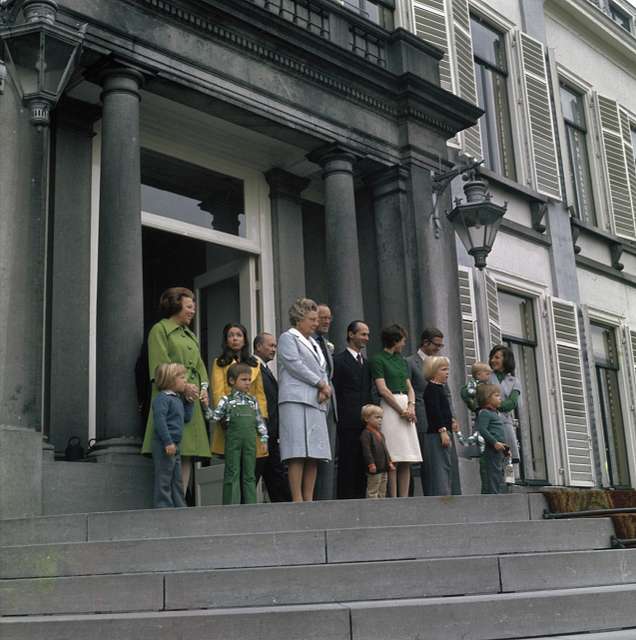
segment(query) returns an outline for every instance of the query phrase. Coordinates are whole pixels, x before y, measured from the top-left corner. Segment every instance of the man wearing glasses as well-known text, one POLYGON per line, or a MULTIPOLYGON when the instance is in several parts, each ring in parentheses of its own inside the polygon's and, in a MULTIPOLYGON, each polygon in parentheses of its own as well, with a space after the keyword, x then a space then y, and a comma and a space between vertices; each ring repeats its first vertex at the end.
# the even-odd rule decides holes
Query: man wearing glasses
MULTIPOLYGON (((416 353, 406 358, 409 368, 411 382, 415 393, 417 430, 423 461, 420 466, 420 477, 422 485, 422 491, 424 495, 432 495, 429 477, 429 466, 427 460, 425 435, 428 428, 427 417, 424 403, 423 394, 428 382, 424 376, 424 366, 427 359, 433 356, 438 356, 444 347, 444 334, 437 328, 431 327, 423 330, 420 340, 420 345, 416 353)), ((457 495, 461 493, 456 449, 454 445, 451 450, 452 480, 452 493, 457 495)), ((445 389, 451 408, 453 407, 449 387, 445 384, 445 389)), ((456 420, 453 416, 453 431, 458 430, 459 426, 456 420)))

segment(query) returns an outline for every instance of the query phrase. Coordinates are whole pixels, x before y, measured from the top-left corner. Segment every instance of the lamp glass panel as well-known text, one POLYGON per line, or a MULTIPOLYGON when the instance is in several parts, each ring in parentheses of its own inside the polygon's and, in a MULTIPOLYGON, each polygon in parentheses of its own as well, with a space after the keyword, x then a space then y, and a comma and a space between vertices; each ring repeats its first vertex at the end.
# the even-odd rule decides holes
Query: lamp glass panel
POLYGON ((5 43, 10 55, 17 77, 13 79, 18 81, 24 96, 34 93, 38 90, 38 79, 40 63, 40 32, 33 32, 16 36, 6 39, 5 43))
POLYGON ((59 87, 74 51, 75 46, 57 39, 53 36, 47 34, 45 38, 45 47, 43 85, 44 90, 57 96, 59 87))

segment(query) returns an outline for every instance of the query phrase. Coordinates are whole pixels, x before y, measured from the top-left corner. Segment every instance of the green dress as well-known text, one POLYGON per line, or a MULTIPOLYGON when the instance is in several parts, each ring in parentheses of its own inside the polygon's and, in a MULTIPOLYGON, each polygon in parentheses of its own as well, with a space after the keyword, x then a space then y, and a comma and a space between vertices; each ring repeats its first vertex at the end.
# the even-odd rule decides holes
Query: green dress
MULTIPOLYGON (((187 368, 187 382, 199 386, 203 383, 208 383, 208 375, 203 361, 201 357, 199 343, 195 335, 190 329, 175 322, 171 319, 163 319, 153 326, 148 336, 149 372, 153 382, 152 395, 152 401, 159 392, 154 383, 154 374, 157 366, 164 363, 181 363, 187 368)), ((200 402, 194 402, 194 413, 191 421, 185 424, 180 447, 181 456, 194 456, 204 458, 211 458, 210 448, 206 425, 200 402)), ((152 410, 149 415, 142 450, 142 454, 152 454, 153 425, 152 410)))
POLYGON ((371 372, 373 379, 383 378, 388 389, 394 394, 407 394, 408 390, 407 383, 409 376, 408 364, 404 358, 400 353, 390 353, 384 350, 372 356, 369 363, 371 372))

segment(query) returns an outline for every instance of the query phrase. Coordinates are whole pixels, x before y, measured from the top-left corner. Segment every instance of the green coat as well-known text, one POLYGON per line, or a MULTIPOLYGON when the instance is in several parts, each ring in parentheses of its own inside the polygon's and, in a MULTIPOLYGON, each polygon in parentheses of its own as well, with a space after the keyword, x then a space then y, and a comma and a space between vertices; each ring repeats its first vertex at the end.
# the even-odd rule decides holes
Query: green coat
MULTIPOLYGON (((152 395, 152 401, 157 396, 158 390, 154 383, 154 374, 157 366, 164 363, 181 363, 188 369, 188 383, 195 384, 199 386, 203 383, 208 383, 208 375, 203 361, 201 357, 199 343, 195 335, 188 328, 178 324, 170 319, 163 319, 154 325, 150 331, 148 338, 149 367, 150 377, 153 382, 152 395)), ((200 402, 195 402, 193 416, 190 422, 185 424, 180 447, 181 456, 193 456, 211 458, 209 440, 200 402)), ((153 418, 151 410, 148 419, 142 453, 147 454, 152 454, 153 418)))

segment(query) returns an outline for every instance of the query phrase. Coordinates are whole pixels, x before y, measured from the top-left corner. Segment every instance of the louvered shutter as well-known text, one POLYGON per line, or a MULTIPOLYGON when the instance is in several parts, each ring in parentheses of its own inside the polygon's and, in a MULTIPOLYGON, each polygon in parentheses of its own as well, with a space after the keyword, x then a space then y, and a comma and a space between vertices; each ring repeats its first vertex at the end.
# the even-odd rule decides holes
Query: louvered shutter
POLYGON ((414 0, 413 5, 415 32, 417 36, 443 50, 445 54, 440 63, 440 84, 445 89, 453 92, 453 85, 449 52, 449 41, 446 0, 414 0))
POLYGON ((539 192, 555 199, 561 199, 560 175, 556 147, 544 46, 538 41, 524 33, 517 31, 517 37, 522 84, 528 129, 533 187, 539 192))
POLYGON ((623 325, 622 328, 624 339, 625 366, 629 373, 628 378, 630 385, 629 399, 630 409, 633 413, 636 413, 636 331, 632 330, 627 325, 623 325))
POLYGON ((496 282, 489 274, 485 274, 486 298, 489 325, 488 328, 489 343, 490 348, 502 344, 502 336, 497 288, 496 282))
POLYGON ((551 312, 551 326, 555 355, 555 364, 556 386, 559 408, 559 414, 564 446, 565 470, 565 483, 570 486, 594 487, 594 466, 592 457, 590 428, 588 416, 586 386, 583 365, 579 326, 576 305, 570 302, 551 297, 548 307, 551 312))
POLYGON ((466 374, 470 376, 472 364, 479 360, 479 350, 476 315, 476 305, 475 300, 472 269, 463 267, 459 267, 458 275, 459 283, 461 316, 466 374))
MULTIPOLYGON (((629 129, 626 133, 628 138, 627 144, 623 135, 618 105, 615 101, 600 95, 596 94, 594 100, 599 124, 604 168, 608 189, 608 203, 611 214, 610 218, 612 230, 616 235, 631 239, 636 239, 636 232, 633 213, 626 153, 630 156, 630 173, 633 173, 633 152, 629 138, 629 129)), ((636 175, 632 179, 632 187, 636 187, 636 175)))
MULTIPOLYGON (((467 101, 477 104, 478 100, 475 76, 475 70, 472 41, 470 29, 470 17, 468 0, 451 0, 453 29, 452 34, 453 49, 455 53, 456 87, 456 93, 467 101)), ((479 159, 483 158, 479 125, 476 125, 460 133, 461 145, 466 155, 479 159)))

